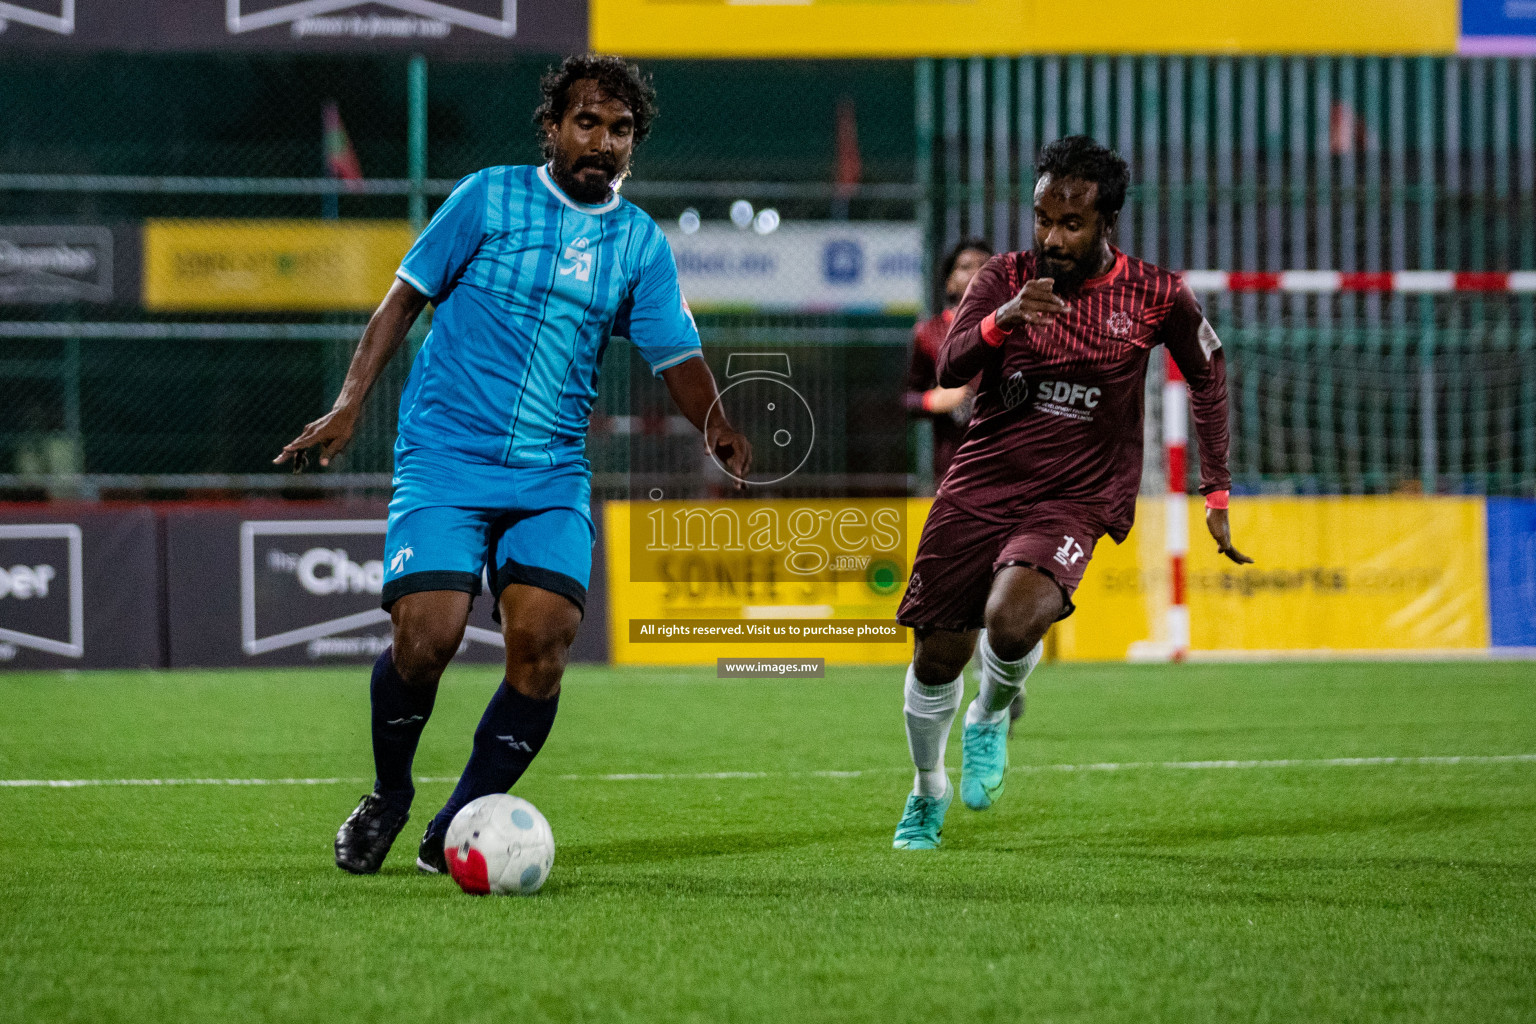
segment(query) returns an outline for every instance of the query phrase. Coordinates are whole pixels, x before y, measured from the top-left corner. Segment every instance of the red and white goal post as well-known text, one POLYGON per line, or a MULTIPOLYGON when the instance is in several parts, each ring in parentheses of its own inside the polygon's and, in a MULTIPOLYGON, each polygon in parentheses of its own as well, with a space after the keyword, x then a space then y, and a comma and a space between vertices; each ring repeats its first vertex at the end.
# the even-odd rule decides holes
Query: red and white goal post
MULTIPOLYGON (((1495 272, 1427 271, 1358 272, 1323 270, 1299 270, 1267 272, 1195 270, 1182 273, 1183 279, 1196 294, 1255 293, 1316 295, 1382 293, 1437 295, 1460 293, 1536 294, 1536 271, 1495 272)), ((1130 655, 1134 659, 1184 661, 1190 649, 1190 617, 1187 599, 1186 559, 1190 543, 1190 521, 1187 488, 1188 399, 1184 379, 1174 361, 1168 357, 1162 397, 1162 421, 1166 485, 1165 508, 1165 548, 1170 570, 1163 638, 1134 644, 1130 655)), ((1224 494, 1215 500, 1224 508, 1224 494)))

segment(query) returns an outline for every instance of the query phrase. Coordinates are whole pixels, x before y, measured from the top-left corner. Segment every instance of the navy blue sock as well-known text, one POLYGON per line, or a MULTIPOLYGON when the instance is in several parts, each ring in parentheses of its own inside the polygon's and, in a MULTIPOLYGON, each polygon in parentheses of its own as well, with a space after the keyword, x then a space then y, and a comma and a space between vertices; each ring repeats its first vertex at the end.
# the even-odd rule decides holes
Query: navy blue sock
POLYGON ((476 798, 490 794, 507 792, 526 770, 543 746, 551 730, 558 708, 558 694, 544 701, 520 694, 503 680, 485 711, 474 735, 473 750, 462 776, 447 803, 431 822, 429 833, 442 835, 459 809, 476 798))
POLYGON ((375 790, 392 799, 409 803, 414 794, 411 772, 414 755, 422 732, 435 704, 437 685, 419 686, 407 684, 396 670, 390 646, 375 661, 370 688, 373 748, 376 771, 375 790))

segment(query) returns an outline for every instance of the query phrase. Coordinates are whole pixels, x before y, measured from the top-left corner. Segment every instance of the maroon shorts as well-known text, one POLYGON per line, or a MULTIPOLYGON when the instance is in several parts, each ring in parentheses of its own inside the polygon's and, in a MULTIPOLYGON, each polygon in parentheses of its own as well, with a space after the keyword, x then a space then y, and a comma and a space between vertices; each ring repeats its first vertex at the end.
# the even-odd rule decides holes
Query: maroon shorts
POLYGON ((1066 502, 1043 502, 1032 505, 1017 521, 1001 524, 981 519, 942 497, 936 499, 924 526, 908 587, 897 613, 897 621, 910 627, 961 632, 984 627, 985 608, 995 574, 1006 566, 1025 565, 1047 574, 1062 591, 1065 604, 1061 619, 1075 611, 1072 599, 1098 540, 1105 532, 1093 510, 1066 502))

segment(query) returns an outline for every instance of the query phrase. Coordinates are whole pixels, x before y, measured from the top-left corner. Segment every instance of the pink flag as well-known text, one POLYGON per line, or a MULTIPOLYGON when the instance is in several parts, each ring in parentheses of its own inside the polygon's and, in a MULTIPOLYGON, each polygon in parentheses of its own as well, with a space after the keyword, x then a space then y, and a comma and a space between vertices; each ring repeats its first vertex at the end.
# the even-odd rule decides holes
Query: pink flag
POLYGON ((362 189, 363 174, 360 163, 341 119, 337 102, 328 99, 323 106, 323 142, 327 172, 330 176, 346 182, 348 191, 356 192, 362 189))

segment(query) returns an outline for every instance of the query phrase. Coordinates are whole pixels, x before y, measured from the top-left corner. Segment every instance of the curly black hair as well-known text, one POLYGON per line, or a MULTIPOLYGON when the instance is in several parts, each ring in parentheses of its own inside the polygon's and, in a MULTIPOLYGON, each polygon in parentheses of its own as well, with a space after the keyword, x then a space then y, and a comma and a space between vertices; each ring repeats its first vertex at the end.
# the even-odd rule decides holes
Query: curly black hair
POLYGON ((1051 142, 1039 154, 1035 171, 1042 176, 1048 174, 1055 178, 1072 178, 1097 184, 1096 208, 1105 219, 1114 218, 1123 206, 1130 179, 1128 164, 1117 153, 1086 135, 1072 135, 1051 142))
POLYGON ((618 56, 591 54, 572 55, 547 70, 540 82, 542 101, 534 113, 533 120, 546 157, 552 156, 544 129, 547 122, 562 120, 568 105, 571 89, 577 81, 594 80, 604 93, 628 106, 634 118, 634 139, 637 146, 647 137, 656 114, 655 91, 650 78, 635 65, 618 56))

